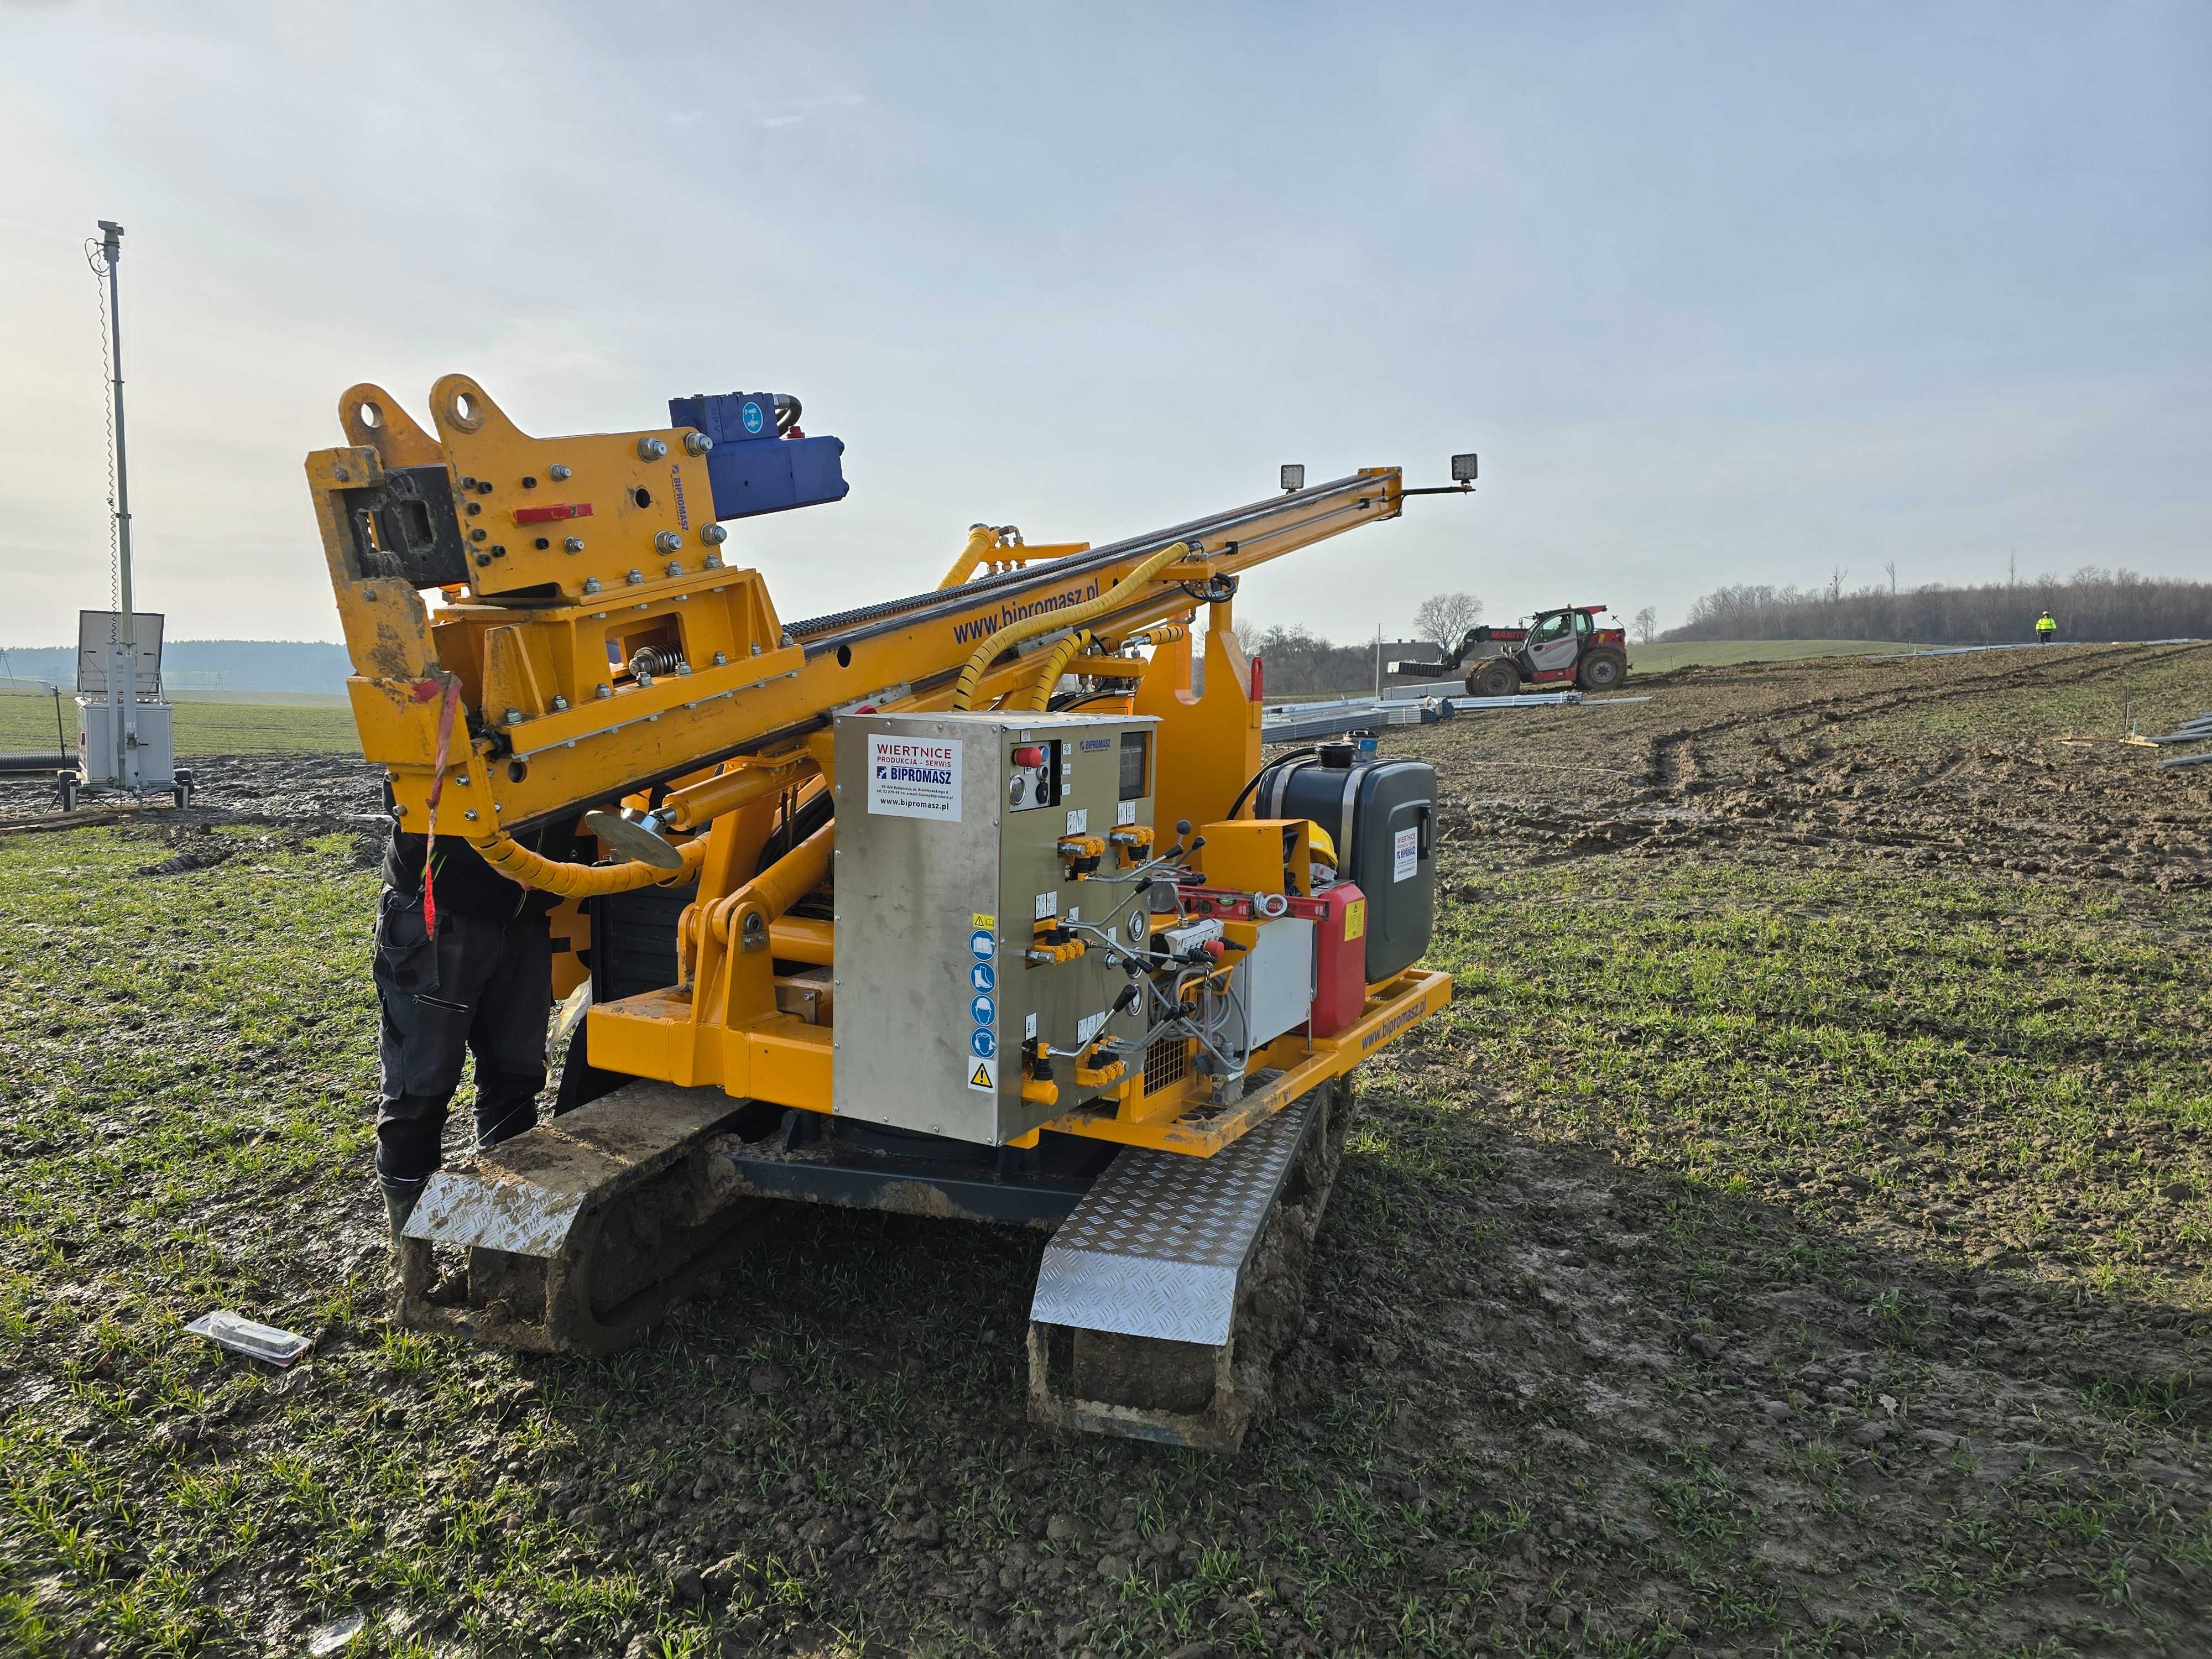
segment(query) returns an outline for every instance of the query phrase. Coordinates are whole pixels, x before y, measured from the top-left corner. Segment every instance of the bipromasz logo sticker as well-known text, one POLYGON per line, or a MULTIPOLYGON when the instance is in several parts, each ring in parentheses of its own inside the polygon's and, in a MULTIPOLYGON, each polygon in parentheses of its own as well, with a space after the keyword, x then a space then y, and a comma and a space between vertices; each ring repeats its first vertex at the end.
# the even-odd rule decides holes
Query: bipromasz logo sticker
POLYGON ((961 819, 961 744, 956 740, 872 734, 869 736, 868 811, 872 814, 958 823, 961 819))

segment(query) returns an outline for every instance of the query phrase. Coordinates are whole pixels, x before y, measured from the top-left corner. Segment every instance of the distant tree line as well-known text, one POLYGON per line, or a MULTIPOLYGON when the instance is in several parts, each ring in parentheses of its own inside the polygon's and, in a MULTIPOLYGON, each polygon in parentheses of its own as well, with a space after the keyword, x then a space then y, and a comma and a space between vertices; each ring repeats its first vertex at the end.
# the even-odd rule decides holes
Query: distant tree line
POLYGON ((1278 624, 1258 629, 1238 626, 1238 638, 1248 656, 1263 659, 1267 695, 1273 696, 1354 690, 1372 685, 1376 648, 1373 641, 1337 646, 1299 624, 1278 624))
MULTIPOLYGON (((344 693, 351 665, 344 647, 337 643, 270 641, 209 640, 165 641, 162 665, 163 684, 166 690, 344 693)), ((76 653, 72 646, 0 648, 0 675, 17 680, 46 680, 69 690, 75 685, 76 653)))
POLYGON ((2182 636, 2212 637, 2212 583, 2146 577, 2132 571, 2088 566, 2063 579, 2053 576, 1966 587, 1934 584, 1899 590, 1891 567, 1889 585, 1844 590, 1845 571, 1838 569, 1823 589, 1747 584, 1719 587, 1694 601, 1686 623, 1662 634, 1663 641, 1833 639, 1942 644, 1996 644, 2031 641, 2038 616, 2047 608, 2059 625, 2060 640, 2138 640, 2182 636))

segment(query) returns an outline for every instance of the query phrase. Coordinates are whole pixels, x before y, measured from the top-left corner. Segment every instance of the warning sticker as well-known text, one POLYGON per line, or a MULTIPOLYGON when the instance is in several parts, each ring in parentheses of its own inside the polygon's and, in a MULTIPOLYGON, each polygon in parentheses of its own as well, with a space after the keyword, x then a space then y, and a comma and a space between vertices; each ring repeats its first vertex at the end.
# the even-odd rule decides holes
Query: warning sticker
POLYGON ((975 1060, 967 1079, 967 1085, 969 1089, 981 1091, 995 1091, 997 1063, 994 1058, 982 1058, 975 1060))
POLYGON ((1418 826, 1396 831, 1394 840, 1394 883, 1413 878, 1418 870, 1419 832, 1418 826))
POLYGON ((1348 942, 1364 938, 1366 916, 1366 902, 1364 897, 1349 902, 1346 907, 1343 939, 1348 942))
POLYGON ((961 818, 961 745, 957 740, 906 738, 894 735, 869 734, 868 811, 874 814, 957 823, 961 818))

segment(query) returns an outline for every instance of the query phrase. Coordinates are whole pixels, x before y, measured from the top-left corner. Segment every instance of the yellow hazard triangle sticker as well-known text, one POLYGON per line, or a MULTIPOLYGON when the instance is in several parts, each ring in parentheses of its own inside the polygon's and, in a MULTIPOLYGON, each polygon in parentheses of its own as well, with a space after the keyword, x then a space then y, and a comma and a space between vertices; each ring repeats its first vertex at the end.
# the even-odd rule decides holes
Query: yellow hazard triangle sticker
POLYGON ((991 1059, 980 1059, 968 1081, 968 1085, 971 1090, 995 1091, 995 1064, 991 1059))

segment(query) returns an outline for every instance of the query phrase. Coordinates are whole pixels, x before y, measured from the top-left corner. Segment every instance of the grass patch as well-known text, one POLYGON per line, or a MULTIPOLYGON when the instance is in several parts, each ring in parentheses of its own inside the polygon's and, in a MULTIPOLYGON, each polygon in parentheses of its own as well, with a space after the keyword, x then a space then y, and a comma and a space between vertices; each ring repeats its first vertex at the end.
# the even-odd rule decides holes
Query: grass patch
MULTIPOLYGON (((360 754, 359 742, 349 706, 343 699, 271 695, 217 701, 187 696, 174 700, 173 728, 175 749, 179 762, 196 756, 240 754, 270 755, 360 754)), ((0 749, 32 749, 50 745, 55 741, 55 701, 51 697, 19 691, 0 692, 0 749)), ((65 693, 59 703, 68 744, 75 749, 76 710, 72 698, 65 693)))

